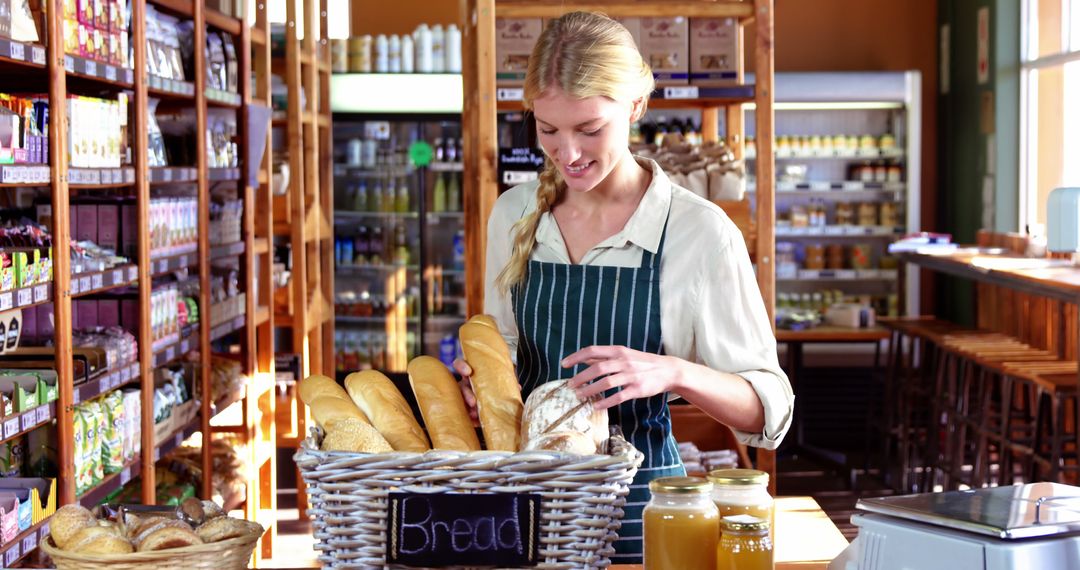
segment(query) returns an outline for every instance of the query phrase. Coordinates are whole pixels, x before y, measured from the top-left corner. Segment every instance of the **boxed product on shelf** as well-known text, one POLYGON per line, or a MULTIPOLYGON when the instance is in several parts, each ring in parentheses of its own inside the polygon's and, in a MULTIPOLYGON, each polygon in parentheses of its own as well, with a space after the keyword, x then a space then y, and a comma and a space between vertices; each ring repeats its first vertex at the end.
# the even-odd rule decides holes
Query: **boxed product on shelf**
POLYGON ((4 416, 20 413, 56 400, 57 396, 57 376, 55 370, 41 369, 0 369, 0 403, 4 416))
POLYGON ((643 57, 652 69, 654 77, 659 86, 687 84, 689 72, 689 38, 688 19, 684 17, 669 17, 665 18, 642 18, 639 49, 643 57))
POLYGON ((207 166, 211 168, 235 168, 239 166, 238 145, 235 141, 237 134, 237 115, 235 111, 224 109, 207 109, 207 166))
POLYGON ((172 16, 161 13, 148 4, 146 8, 146 33, 147 53, 146 64, 148 74, 167 79, 182 81, 186 80, 185 69, 180 43, 181 28, 179 20, 172 16))
POLYGON ((128 113, 126 97, 121 95, 115 101, 75 95, 69 95, 67 101, 69 132, 68 150, 69 166, 74 167, 97 168, 117 168, 121 166, 123 156, 121 146, 121 129, 127 122, 128 113))
POLYGON ((535 44, 543 28, 542 20, 538 18, 522 18, 518 19, 504 18, 497 18, 495 27, 496 43, 496 76, 497 84, 501 85, 518 86, 523 85, 530 55, 535 44))
POLYGON ((128 2, 121 0, 63 0, 63 18, 62 23, 65 53, 123 67, 129 67, 127 60, 128 56, 126 49, 113 52, 111 46, 125 44, 120 37, 128 35, 130 15, 128 2))
POLYGON ((689 26, 690 82, 696 85, 728 85, 737 84, 742 70, 742 43, 740 22, 733 18, 691 18, 689 26))
MULTIPOLYGON (((170 255, 174 253, 192 250, 198 242, 198 202, 196 198, 179 197, 175 198, 151 198, 149 209, 150 225, 150 240, 152 256, 170 255)), ((125 219, 125 223, 135 223, 134 219, 125 219)))
POLYGON ((0 93, 0 164, 24 163, 29 164, 47 164, 48 146, 48 106, 46 98, 36 95, 20 96, 0 93))
POLYGON ((210 207, 210 217, 209 240, 212 245, 230 244, 242 241, 241 228, 243 213, 243 200, 218 199, 212 201, 210 207))

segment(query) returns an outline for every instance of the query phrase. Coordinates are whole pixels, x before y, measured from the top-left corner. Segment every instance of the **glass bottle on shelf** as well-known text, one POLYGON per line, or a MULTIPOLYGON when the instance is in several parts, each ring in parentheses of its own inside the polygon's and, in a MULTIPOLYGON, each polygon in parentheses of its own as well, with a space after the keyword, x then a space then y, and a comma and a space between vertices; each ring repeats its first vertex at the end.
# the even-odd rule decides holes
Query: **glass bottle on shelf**
POLYGON ((403 176, 398 179, 396 202, 396 211, 399 213, 407 213, 410 207, 409 200, 409 190, 407 182, 407 177, 403 176))
POLYGON ((373 187, 368 194, 368 205, 367 210, 371 212, 380 212, 383 210, 383 206, 382 202, 383 196, 382 179, 377 178, 374 183, 373 187))
POLYGON ((444 154, 446 162, 457 162, 457 150, 455 146, 455 138, 446 138, 446 150, 444 154))
POLYGON ((443 162, 445 159, 445 151, 443 145, 443 138, 436 138, 433 145, 434 149, 434 160, 437 162, 443 162))
POLYGON ((371 231, 369 243, 369 257, 370 263, 376 265, 383 264, 384 256, 384 238, 382 228, 381 226, 377 226, 371 231))
POLYGON ((368 195, 366 181, 361 179, 355 190, 353 197, 353 203, 351 209, 355 211, 363 211, 367 209, 368 205, 368 195))
POLYGON ((355 240, 354 250, 355 262, 356 265, 362 265, 368 263, 368 259, 370 252, 370 245, 367 227, 362 225, 358 230, 358 234, 355 240))
POLYGON ((404 221, 399 221, 395 228, 394 242, 395 246, 394 262, 398 265, 408 265, 410 254, 408 246, 406 229, 404 221))
POLYGON ((386 213, 393 213, 396 208, 396 201, 395 190, 393 180, 388 174, 384 184, 384 194, 382 199, 383 211, 386 213))
POLYGON ((453 172, 447 174, 450 179, 449 186, 447 190, 447 210, 449 211, 456 212, 461 211, 461 201, 460 186, 457 174, 453 172))
POLYGON ((433 192, 433 202, 432 211, 440 213, 446 211, 447 201, 447 192, 445 180, 442 174, 436 174, 436 181, 433 192))

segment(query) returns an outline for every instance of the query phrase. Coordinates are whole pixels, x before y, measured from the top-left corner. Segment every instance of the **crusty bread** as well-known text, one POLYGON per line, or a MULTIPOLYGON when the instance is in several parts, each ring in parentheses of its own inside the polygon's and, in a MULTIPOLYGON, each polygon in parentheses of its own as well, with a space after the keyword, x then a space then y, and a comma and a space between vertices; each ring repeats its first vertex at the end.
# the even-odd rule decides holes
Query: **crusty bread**
POLYGON ((95 525, 83 528, 71 538, 66 550, 82 554, 124 554, 133 552, 132 544, 125 538, 115 526, 95 525))
POLYGON ((407 367, 410 383, 417 400, 434 449, 475 451, 481 448, 458 385, 446 367, 437 359, 427 356, 419 356, 411 361, 407 367))
POLYGON ((351 399, 377 430, 390 444, 394 450, 422 452, 430 449, 427 438, 416 420, 408 403, 390 379, 378 371, 370 370, 350 374, 345 380, 346 389, 351 399))
POLYGON ((50 519, 50 531, 53 541, 58 548, 67 550, 73 537, 83 529, 88 527, 97 526, 97 521, 91 511, 76 503, 72 503, 57 509, 50 519))
POLYGON ((169 528, 192 530, 188 524, 178 519, 169 517, 147 517, 143 521, 128 537, 136 548, 141 551, 143 550, 142 543, 150 536, 162 529, 169 528))
POLYGON ((468 322, 482 324, 490 327, 496 330, 498 330, 497 324, 493 317, 489 315, 483 314, 477 314, 470 318, 468 322))
POLYGON ((365 423, 370 423, 368 419, 350 399, 342 399, 335 397, 324 396, 316 399, 309 404, 311 415, 318 425, 328 431, 333 422, 349 418, 357 419, 365 423))
POLYGON ((312 402, 321 397, 330 396, 336 397, 348 401, 349 397, 345 390, 332 379, 328 377, 320 375, 312 375, 299 382, 298 389, 298 393, 302 402, 310 406, 312 402))
POLYGON ((523 406, 520 386, 517 380, 507 344, 497 329, 479 322, 468 322, 459 328, 459 336, 465 359, 472 370, 471 382, 477 398, 477 409, 487 449, 494 450, 517 451, 519 447, 519 435, 523 406))
POLYGON ((194 531, 189 528, 170 526, 157 529, 146 536, 141 541, 138 547, 138 552, 147 552, 192 546, 204 543, 201 539, 194 531))
POLYGON ((539 450, 558 451, 578 455, 591 455, 596 453, 596 445, 590 437, 578 431, 555 431, 538 436, 528 441, 524 451, 539 450))
POLYGON ((209 520, 215 518, 223 516, 226 514, 222 508, 222 507, 210 500, 203 500, 202 505, 205 515, 205 520, 209 520))
POLYGON ((380 433, 372 426, 366 422, 353 418, 345 418, 333 422, 328 429, 322 443, 322 451, 341 451, 365 453, 383 453, 393 451, 392 447, 380 433))
POLYGON ((582 403, 574 391, 567 387, 567 379, 545 383, 531 393, 526 403, 522 421, 522 438, 525 443, 524 448, 534 449, 533 440, 546 433, 555 432, 579 432, 593 441, 593 453, 609 435, 607 411, 596 411, 591 402, 585 405, 563 420, 559 425, 552 425, 582 403))
POLYGON ((203 542, 212 543, 245 536, 256 533, 261 534, 263 529, 260 525, 244 520, 227 517, 218 517, 207 522, 199 527, 196 531, 197 535, 203 542))

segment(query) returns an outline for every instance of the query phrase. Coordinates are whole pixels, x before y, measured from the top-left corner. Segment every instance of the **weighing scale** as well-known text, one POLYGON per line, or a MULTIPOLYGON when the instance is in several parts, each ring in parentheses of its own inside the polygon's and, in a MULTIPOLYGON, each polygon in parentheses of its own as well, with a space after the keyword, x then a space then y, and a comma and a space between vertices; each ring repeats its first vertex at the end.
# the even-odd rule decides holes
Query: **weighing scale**
POLYGON ((860 512, 852 515, 852 523, 859 527, 858 537, 828 566, 829 570, 1053 570, 1080 569, 1080 488, 1056 483, 1034 483, 964 491, 954 491, 859 500, 856 507, 860 512))

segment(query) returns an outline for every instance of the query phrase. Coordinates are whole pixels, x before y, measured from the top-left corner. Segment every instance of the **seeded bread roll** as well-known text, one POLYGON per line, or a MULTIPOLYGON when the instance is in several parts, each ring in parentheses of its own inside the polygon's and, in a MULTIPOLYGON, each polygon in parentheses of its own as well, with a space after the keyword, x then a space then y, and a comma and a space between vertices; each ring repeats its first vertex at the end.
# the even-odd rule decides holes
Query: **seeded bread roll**
POLYGON ((148 552, 178 548, 202 544, 203 542, 197 534, 189 528, 170 526, 157 529, 143 538, 138 547, 138 552, 148 552))
POLYGON ((84 528, 97 526, 97 520, 89 510, 76 503, 72 503, 59 508, 50 519, 50 532, 54 543, 59 549, 67 550, 71 543, 71 539, 84 528))
POLYGON ((392 447, 380 433, 369 424, 354 418, 345 418, 334 422, 329 428, 323 440, 321 450, 326 451, 341 451, 365 453, 383 453, 393 451, 392 447))
POLYGON ((125 538, 115 526, 107 526, 96 525, 85 527, 72 537, 66 550, 83 554, 124 554, 133 552, 132 544, 125 538))
POLYGON ((481 450, 481 447, 458 385, 446 367, 437 359, 427 356, 419 356, 410 362, 407 369, 411 386, 416 397, 433 446, 437 449, 467 451, 481 450))
POLYGON ((523 406, 521 392, 507 344, 497 329, 480 322, 468 322, 459 328, 459 336, 465 359, 472 370, 471 383, 477 398, 477 409, 487 449, 494 450, 517 451, 519 447, 519 435, 523 406))
POLYGON ((403 451, 423 452, 430 449, 427 438, 416 420, 408 403, 390 379, 378 371, 369 370, 351 374, 345 380, 346 390, 356 405, 383 437, 387 440, 394 450, 403 451))

